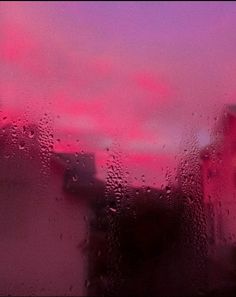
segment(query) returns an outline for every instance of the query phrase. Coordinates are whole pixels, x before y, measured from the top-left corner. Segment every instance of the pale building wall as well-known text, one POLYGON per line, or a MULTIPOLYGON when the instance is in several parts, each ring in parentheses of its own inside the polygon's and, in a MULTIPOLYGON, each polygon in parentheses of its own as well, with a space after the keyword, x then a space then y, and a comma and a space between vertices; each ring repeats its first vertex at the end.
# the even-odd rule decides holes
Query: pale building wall
POLYGON ((0 256, 1 260, 0 271, 0 295, 23 295, 52 296, 73 295, 79 296, 87 294, 85 284, 87 273, 87 260, 82 248, 83 244, 87 237, 88 227, 84 217, 88 215, 88 209, 85 204, 70 197, 63 192, 63 174, 48 167, 45 174, 39 153, 35 152, 33 156, 19 149, 5 159, 3 151, 0 157, 0 256))

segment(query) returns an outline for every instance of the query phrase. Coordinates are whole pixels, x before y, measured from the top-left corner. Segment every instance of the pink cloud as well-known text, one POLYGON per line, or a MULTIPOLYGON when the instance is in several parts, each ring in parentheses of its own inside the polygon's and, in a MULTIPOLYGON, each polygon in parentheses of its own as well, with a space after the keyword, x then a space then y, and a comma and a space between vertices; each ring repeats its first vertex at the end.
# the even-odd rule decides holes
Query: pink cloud
POLYGON ((157 76, 152 73, 139 73, 135 75, 134 80, 137 86, 142 89, 150 93, 151 94, 153 94, 161 96, 166 96, 170 95, 170 89, 168 85, 161 79, 156 77, 157 76))

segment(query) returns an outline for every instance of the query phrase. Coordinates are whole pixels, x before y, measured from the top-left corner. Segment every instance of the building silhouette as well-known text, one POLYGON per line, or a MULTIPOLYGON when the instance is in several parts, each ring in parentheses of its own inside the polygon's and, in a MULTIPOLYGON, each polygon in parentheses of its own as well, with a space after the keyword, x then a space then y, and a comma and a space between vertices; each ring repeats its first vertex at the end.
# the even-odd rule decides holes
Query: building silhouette
POLYGON ((235 259, 236 245, 236 192, 236 164, 235 160, 236 154, 236 108, 233 104, 224 108, 215 127, 214 134, 214 138, 211 144, 204 148, 201 152, 201 171, 204 199, 205 215, 207 222, 208 252, 209 250, 209 272, 208 270, 209 285, 213 290, 218 291, 222 294, 233 296, 236 292, 236 287, 235 283, 236 279, 236 263, 235 259))
MULTIPOLYGON (((177 187, 170 184, 164 189, 145 187, 129 187, 120 171, 118 180, 116 169, 117 160, 114 160, 114 171, 105 182, 96 177, 95 154, 54 152, 51 140, 45 145, 40 142, 42 132, 34 125, 16 127, 12 124, 2 128, 0 135, 0 191, 1 215, 0 234, 3 245, 0 251, 4 258, 1 269, 4 276, 4 283, 0 288, 0 293, 20 295, 35 294, 55 295, 121 296, 125 295, 136 296, 148 295, 153 296, 192 296, 200 293, 206 296, 223 274, 215 276, 214 255, 220 256, 222 238, 233 230, 232 221, 224 221, 224 217, 218 209, 220 199, 224 199, 219 188, 223 180, 227 181, 230 167, 230 176, 234 177, 234 167, 230 165, 229 153, 232 149, 234 120, 230 113, 229 118, 225 117, 225 138, 219 137, 218 144, 202 150, 200 155, 195 158, 187 156, 189 169, 185 169, 185 160, 179 166, 177 187), (225 166, 221 171, 221 162, 214 162, 219 159, 218 148, 223 155, 225 166), (9 293, 9 285, 14 281, 14 287, 9 293), (208 259, 208 250, 212 251, 208 259), (222 143, 227 146, 222 150, 222 143)), ((234 180, 225 192, 231 202, 234 180)), ((233 258, 233 248, 231 254, 233 258)))

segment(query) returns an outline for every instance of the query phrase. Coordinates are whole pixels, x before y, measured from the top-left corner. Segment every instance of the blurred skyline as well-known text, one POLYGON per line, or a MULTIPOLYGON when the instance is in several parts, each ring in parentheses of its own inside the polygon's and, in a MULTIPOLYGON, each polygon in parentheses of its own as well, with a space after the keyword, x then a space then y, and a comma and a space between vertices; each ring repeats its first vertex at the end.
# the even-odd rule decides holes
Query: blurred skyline
POLYGON ((193 130, 201 147, 210 142, 211 131, 224 104, 234 103, 236 92, 235 78, 236 70, 236 38, 235 34, 236 20, 236 3, 232 2, 109 2, 0 2, 0 74, 1 114, 2 120, 6 115, 10 121, 15 115, 37 121, 46 112, 52 123, 56 150, 73 151, 81 150, 95 152, 96 158, 101 166, 105 164, 107 156, 106 149, 117 143, 125 155, 127 167, 139 166, 141 171, 153 178, 161 168, 175 166, 175 157, 179 152, 181 144, 193 130))

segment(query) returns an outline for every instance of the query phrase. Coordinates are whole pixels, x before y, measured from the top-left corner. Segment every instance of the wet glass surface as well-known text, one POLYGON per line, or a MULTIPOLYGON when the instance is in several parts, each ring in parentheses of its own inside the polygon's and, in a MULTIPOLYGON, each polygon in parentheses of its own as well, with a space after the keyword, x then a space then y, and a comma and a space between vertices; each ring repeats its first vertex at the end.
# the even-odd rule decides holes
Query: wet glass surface
POLYGON ((110 2, 0 2, 0 260, 0 296, 236 296, 236 89, 235 84, 236 62, 235 56, 236 50, 235 28, 236 24, 236 4, 228 2, 110 2))

